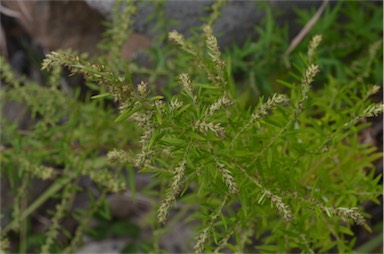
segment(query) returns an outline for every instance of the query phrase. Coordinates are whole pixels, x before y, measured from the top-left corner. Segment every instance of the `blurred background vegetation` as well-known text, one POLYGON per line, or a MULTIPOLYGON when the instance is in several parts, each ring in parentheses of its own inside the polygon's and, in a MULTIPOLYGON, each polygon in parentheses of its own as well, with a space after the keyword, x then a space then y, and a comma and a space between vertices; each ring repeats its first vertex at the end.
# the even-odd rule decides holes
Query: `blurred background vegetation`
MULTIPOLYGON (((97 160, 100 155, 125 144, 134 146, 138 144, 129 141, 131 137, 138 136, 139 131, 130 125, 113 125, 115 106, 92 100, 91 96, 100 93, 100 88, 84 81, 83 77, 60 75, 60 90, 66 91, 68 96, 61 101, 51 101, 51 94, 40 91, 38 87, 48 85, 51 81, 46 73, 40 70, 40 64, 46 53, 53 49, 68 48, 87 52, 96 57, 103 50, 94 46, 100 43, 106 24, 111 24, 111 18, 90 8, 85 2, 46 2, 49 8, 42 9, 43 4, 32 1, 2 1, 1 18, 2 33, 1 44, 2 55, 18 73, 26 77, 37 86, 24 87, 25 99, 32 100, 17 104, 20 94, 2 94, 1 138, 2 188, 2 227, 9 222, 10 204, 18 189, 11 180, 18 176, 11 172, 16 165, 9 164, 4 166, 12 156, 28 153, 28 157, 38 162, 47 156, 40 152, 49 148, 50 164, 60 168, 67 167, 65 158, 75 155, 74 151, 81 151, 83 164, 92 158, 99 165, 106 165, 107 161, 97 160), (49 126, 39 125, 41 111, 37 101, 51 103, 53 111, 50 115, 56 128, 73 129, 72 133, 49 133, 49 126), (64 125, 56 124, 65 116, 68 105, 77 107, 79 111, 64 125), (36 122, 38 131, 27 139, 23 138, 31 134, 36 122), (32 27, 37 25, 45 28, 45 32, 32 27), (59 9, 73 11, 61 15, 59 9), (3 177, 3 170, 7 170, 10 177, 3 177), (38 106, 31 109, 25 106, 30 104, 38 106), (36 10, 44 14, 38 17, 36 10), (107 128, 114 132, 103 132, 107 128), (72 26, 78 28, 64 30, 72 26)), ((256 105, 258 96, 269 96, 276 92, 283 92, 287 89, 285 81, 294 80, 293 71, 299 67, 291 64, 302 56, 297 52, 305 52, 310 39, 314 34, 322 34, 323 40, 318 51, 318 61, 321 71, 328 74, 315 82, 316 89, 321 89, 322 83, 337 80, 337 89, 348 87, 347 96, 359 95, 363 83, 378 84, 382 90, 383 79, 383 10, 382 1, 330 1, 312 27, 300 37, 299 43, 287 54, 288 49, 300 31, 319 11, 321 2, 301 8, 293 3, 289 21, 283 10, 266 2, 257 2, 262 14, 259 22, 252 25, 248 33, 242 35, 243 41, 222 45, 228 69, 245 104, 256 105)), ((139 3, 152 6, 153 12, 145 17, 146 22, 152 22, 151 37, 141 31, 131 31, 121 53, 123 59, 121 64, 129 69, 136 84, 143 79, 161 93, 167 95, 173 94, 178 85, 176 78, 181 70, 191 69, 190 60, 167 42, 167 32, 179 21, 169 19, 164 8, 166 1, 139 3)), ((109 246, 115 244, 122 253, 132 253, 148 250, 150 244, 145 239, 147 228, 139 226, 146 223, 137 222, 146 218, 139 215, 149 209, 152 199, 138 195, 139 202, 127 208, 127 201, 132 200, 131 196, 110 196, 97 212, 93 222, 89 227, 89 249, 92 242, 102 242, 107 246, 105 251, 112 251, 109 246), (129 241, 115 240, 126 237, 129 241)), ((355 251, 361 253, 383 253, 383 225, 382 204, 366 203, 366 208, 374 232, 370 234, 361 228, 355 228, 357 238, 355 251)), ((55 201, 51 201, 44 205, 25 226, 25 249, 34 249, 44 241, 44 232, 37 224, 44 222, 45 211, 54 208, 55 201)), ((382 117, 373 119, 370 130, 361 134, 361 140, 369 139, 381 151, 383 130, 382 117)), ((128 185, 137 191, 150 190, 148 177, 135 177, 137 182, 128 185)), ((36 182, 36 188, 30 192, 31 198, 39 196, 45 186, 42 182, 36 182)), ((163 244, 169 252, 177 252, 177 246, 171 239, 163 244)), ((382 173, 382 158, 377 160, 377 175, 382 173)), ((199 36, 191 28, 190 39, 198 42, 199 36)), ((74 221, 67 220, 68 231, 74 228, 74 221)), ((81 197, 74 201, 78 207, 84 206, 81 197)), ((382 91, 373 100, 377 102, 382 101, 382 91)), ((86 188, 90 184, 85 180, 79 185, 86 188)), ((226 33, 217 33, 219 41, 226 33)), ((10 85, 2 80, 2 89, 10 85)), ((55 250, 60 251, 60 243, 56 243, 55 250)))

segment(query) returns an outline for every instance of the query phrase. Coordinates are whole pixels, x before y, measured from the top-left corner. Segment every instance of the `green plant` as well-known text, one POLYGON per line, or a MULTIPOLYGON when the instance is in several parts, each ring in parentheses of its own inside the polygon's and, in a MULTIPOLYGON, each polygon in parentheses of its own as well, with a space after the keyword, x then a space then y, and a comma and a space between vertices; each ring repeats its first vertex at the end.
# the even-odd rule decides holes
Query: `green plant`
MULTIPOLYGON (((111 132, 106 133, 102 131, 107 128, 119 132, 126 128, 135 131, 128 126, 113 126, 113 111, 109 108, 105 108, 104 102, 87 100, 83 102, 76 99, 78 96, 66 93, 55 86, 43 86, 13 77, 6 63, 1 62, 3 77, 10 86, 4 87, 1 92, 2 104, 14 100, 24 104, 38 120, 36 124, 32 123, 29 129, 19 130, 16 123, 11 123, 2 118, 2 142, 4 146, 1 157, 2 165, 1 170, 3 179, 7 180, 16 197, 12 207, 4 206, 2 212, 10 222, 1 230, 3 236, 12 231, 20 232, 20 247, 18 251, 24 253, 27 246, 26 230, 27 225, 31 220, 31 215, 43 204, 48 200, 61 200, 56 208, 45 244, 44 251, 48 252, 52 242, 63 228, 59 226, 59 221, 66 217, 77 217, 76 212, 71 212, 72 202, 76 193, 86 191, 79 184, 80 177, 85 174, 98 184, 101 192, 111 191, 117 191, 125 188, 125 181, 119 174, 120 168, 113 172, 106 159, 100 156, 117 145, 129 143, 130 136, 124 135, 115 135, 111 132), (36 190, 37 179, 41 179, 47 182, 46 190, 36 190), (13 209, 11 218, 9 218, 9 209, 13 209), (33 196, 28 195, 32 189, 33 196)), ((91 218, 92 214, 82 214, 78 219, 85 222, 91 218)), ((91 204, 96 210, 100 205, 100 201, 91 204)), ((97 193, 89 193, 90 197, 97 195, 97 193)))
MULTIPOLYGON (((62 66, 54 65, 49 80, 44 84, 37 84, 15 74, 8 64, 1 58, 0 66, 2 79, 6 85, 1 88, 1 102, 3 110, 10 103, 19 103, 25 110, 25 117, 30 116, 28 129, 19 129, 18 122, 10 122, 5 118, 1 118, 2 164, 1 171, 2 181, 7 182, 12 193, 12 206, 2 206, 3 224, 1 232, 2 248, 10 241, 5 236, 11 237, 11 244, 17 232, 18 246, 10 245, 12 251, 23 253, 28 251, 39 252, 73 252, 74 248, 82 241, 82 237, 94 215, 105 206, 107 193, 122 191, 128 183, 133 190, 132 182, 122 177, 122 167, 112 167, 104 155, 113 148, 136 144, 133 139, 138 131, 131 125, 114 125, 114 110, 106 101, 92 99, 89 92, 83 99, 78 89, 71 92, 61 89, 60 85, 62 66), (36 223, 32 216, 37 211, 51 219, 44 235, 30 228, 36 223), (74 207, 75 197, 82 193, 88 198, 86 210, 74 207), (71 237, 66 226, 61 224, 64 219, 77 220, 78 226, 71 237), (93 192, 87 191, 88 186, 80 184, 86 178, 90 178, 95 186, 93 192), (41 212, 41 208, 47 201, 56 202, 56 207, 48 207, 48 211, 41 212), (44 189, 38 188, 42 179, 45 184, 44 189), (127 135, 123 129, 132 134, 127 135)), ((123 23, 118 15, 112 24, 110 33, 114 35, 114 43, 109 45, 107 41, 101 43, 111 51, 99 58, 115 72, 119 72, 122 67, 119 61, 119 50, 126 36, 115 32, 128 29, 129 25, 129 16, 136 10, 132 4, 122 14, 126 19, 123 23)), ((102 94, 103 88, 96 86, 91 80, 86 85, 102 94)), ((78 55, 83 59, 87 55, 78 55)), ((130 78, 129 72, 125 77, 130 78)))
POLYGON ((181 203, 178 212, 189 214, 190 222, 199 222, 195 244, 184 251, 207 252, 219 252, 227 249, 234 252, 290 252, 298 249, 304 252, 326 252, 336 248, 340 252, 348 252, 353 250, 351 225, 355 223, 369 230, 361 204, 368 200, 379 202, 381 176, 374 176, 372 161, 383 156, 369 145, 358 142, 358 132, 368 126, 363 120, 383 112, 383 104, 371 104, 369 97, 378 92, 379 87, 360 83, 372 73, 372 60, 381 42, 371 45, 370 52, 351 74, 351 83, 321 70, 317 64, 317 49, 322 37, 318 35, 313 37, 306 53, 296 62, 292 80, 279 82, 287 88, 289 94, 275 94, 266 99, 254 97, 258 104, 252 107, 241 101, 242 95, 232 78, 231 65, 223 59, 210 26, 218 16, 216 11, 202 28, 200 43, 193 37, 188 40, 176 31, 169 33, 169 41, 179 49, 180 61, 177 78, 170 72, 170 85, 178 90, 157 96, 144 81, 135 86, 127 69, 131 65, 121 60, 117 52, 123 41, 130 14, 134 13, 134 6, 130 5, 123 16, 117 16, 108 35, 116 38, 114 44, 104 44, 110 53, 93 59, 71 51, 51 52, 43 62, 43 69, 52 70, 53 74, 48 86, 40 86, 14 76, 6 62, 1 63, 2 78, 11 86, 2 89, 2 98, 12 98, 23 101, 39 119, 25 137, 14 125, 3 123, 2 140, 7 146, 2 156, 2 169, 16 191, 11 222, 2 230, 2 240, 12 230, 19 233, 19 253, 27 250, 28 221, 32 212, 48 199, 58 199, 44 243, 39 247, 42 252, 71 252, 80 241, 93 215, 105 205, 105 198, 108 193, 122 191, 127 187, 122 171, 150 173, 154 176, 153 188, 161 192, 154 223, 154 243, 152 251, 160 253, 159 238, 168 224, 180 217, 171 212, 175 204, 181 203), (72 94, 66 94, 57 87, 61 65, 72 73, 84 75, 88 85, 100 93, 81 102, 72 94), (97 185, 98 193, 89 193, 90 207, 79 211, 70 211, 74 196, 82 191, 78 183, 83 175, 91 178, 97 185), (55 178, 50 187, 28 205, 24 194, 33 178, 55 178), (54 246, 53 241, 63 229, 59 222, 66 216, 74 217, 80 223, 74 235, 61 245, 54 246), (310 89, 318 76, 324 81, 320 90, 310 89), (116 118, 114 109, 109 106, 111 99, 120 107, 116 118), (363 79, 357 78, 367 72, 363 79))
MULTIPOLYGON (((362 75, 372 83, 381 84, 382 80, 382 47, 377 49, 374 57, 368 58, 367 45, 373 45, 382 41, 382 26, 381 22, 382 16, 382 9, 371 3, 360 1, 335 3, 329 4, 318 20, 311 29, 310 34, 323 34, 323 43, 318 47, 319 56, 317 62, 323 72, 328 73, 339 80, 350 80, 362 75), (372 69, 367 73, 357 66, 362 65, 367 66, 366 61, 371 61, 372 69)), ((256 38, 248 37, 244 45, 234 45, 230 50, 226 50, 226 56, 230 59, 232 71, 239 82, 247 84, 255 93, 265 96, 270 96, 272 92, 281 89, 275 81, 278 79, 289 80, 289 69, 284 62, 283 54, 288 49, 288 27, 279 25, 277 21, 279 17, 279 12, 271 7, 267 7, 265 17, 261 23, 255 26, 256 38)), ((297 26, 303 27, 316 13, 316 8, 304 9, 297 8, 297 26)), ((300 62, 301 57, 299 53, 304 51, 310 40, 310 36, 305 36, 302 41, 289 56, 289 60, 294 63, 300 62)), ((326 76, 324 76, 320 83, 326 82, 326 76)))
POLYGON ((255 26, 255 30, 257 34, 256 39, 248 37, 243 45, 233 45, 230 50, 226 50, 225 55, 230 59, 232 71, 239 81, 246 83, 252 90, 252 94, 255 94, 263 96, 270 96, 274 91, 278 90, 275 83, 276 78, 287 73, 287 70, 282 63, 282 57, 281 57, 288 46, 288 26, 284 25, 282 28, 277 22, 278 16, 271 6, 265 6, 265 16, 260 25, 255 26))

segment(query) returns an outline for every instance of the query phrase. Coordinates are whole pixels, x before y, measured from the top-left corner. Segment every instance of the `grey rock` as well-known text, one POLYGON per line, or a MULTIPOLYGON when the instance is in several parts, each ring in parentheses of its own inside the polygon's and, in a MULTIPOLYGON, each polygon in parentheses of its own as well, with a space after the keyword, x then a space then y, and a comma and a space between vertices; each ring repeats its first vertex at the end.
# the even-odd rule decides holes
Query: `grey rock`
POLYGON ((92 253, 96 254, 100 253, 100 254, 104 253, 113 254, 120 254, 123 249, 130 241, 127 239, 106 239, 108 240, 98 241, 99 242, 93 241, 89 242, 85 244, 85 246, 75 252, 75 254, 87 254, 92 253))
MULTIPOLYGON (((264 10, 263 5, 268 4, 274 7, 275 10, 283 13, 279 18, 278 23, 282 24, 287 21, 293 29, 290 29, 291 35, 297 32, 300 28, 295 23, 295 8, 301 8, 318 7, 322 1, 280 1, 276 0, 264 1, 237 1, 231 0, 222 8, 222 14, 215 23, 214 28, 214 33, 218 36, 220 46, 225 47, 233 43, 241 44, 245 40, 247 36, 255 36, 255 26, 259 24, 264 15, 264 10)), ((171 0, 164 3, 164 14, 167 19, 176 21, 178 24, 169 26, 169 31, 174 29, 186 36, 190 36, 194 28, 202 25, 204 20, 210 13, 210 7, 214 1, 181 1, 171 0)), ((155 35, 153 28, 156 23, 156 19, 149 22, 146 19, 156 11, 152 2, 142 1, 138 3, 138 12, 135 18, 134 29, 136 32, 146 34, 153 38, 155 35)), ((107 18, 110 18, 114 0, 85 0, 91 7, 96 9, 107 18)))

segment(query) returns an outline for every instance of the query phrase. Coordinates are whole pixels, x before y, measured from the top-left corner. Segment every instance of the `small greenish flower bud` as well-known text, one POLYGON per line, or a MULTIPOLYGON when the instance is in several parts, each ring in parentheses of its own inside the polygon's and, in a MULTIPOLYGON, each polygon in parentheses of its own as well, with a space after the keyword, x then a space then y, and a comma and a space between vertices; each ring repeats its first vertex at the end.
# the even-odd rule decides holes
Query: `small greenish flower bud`
POLYGON ((376 85, 374 85, 368 90, 367 95, 368 97, 372 95, 377 93, 380 89, 380 86, 376 85))
POLYGON ((307 68, 307 69, 303 78, 303 82, 302 86, 309 90, 309 87, 311 83, 312 83, 314 78, 319 71, 319 66, 312 64, 307 68))
POLYGON ((233 104, 233 102, 229 97, 225 96, 224 96, 210 106, 208 113, 210 116, 214 115, 217 111, 223 107, 225 107, 229 106, 233 104))
POLYGON ((184 179, 185 171, 185 165, 186 161, 184 159, 176 168, 174 172, 174 175, 173 180, 171 186, 172 191, 175 196, 179 194, 181 190, 181 186, 184 179))
POLYGON ((194 128, 202 132, 206 132, 210 130, 210 131, 214 132, 217 137, 221 139, 224 139, 226 135, 225 133, 225 129, 221 126, 220 127, 220 123, 216 124, 211 122, 209 122, 202 120, 197 120, 193 125, 194 128))
POLYGON ((34 164, 25 159, 20 159, 20 162, 24 169, 29 172, 36 177, 44 180, 52 178, 54 176, 55 172, 53 168, 34 164))
POLYGON ((110 162, 113 163, 119 162, 120 163, 127 162, 132 160, 131 156, 129 156, 129 154, 123 150, 119 150, 115 149, 113 150, 108 152, 107 157, 110 162))
POLYGON ((138 154, 135 161, 134 162, 136 167, 141 168, 147 167, 150 163, 154 153, 152 150, 146 148, 142 149, 141 153, 138 154))
POLYGON ((321 42, 322 40, 322 36, 320 35, 315 35, 312 39, 309 44, 308 51, 307 55, 311 63, 313 61, 316 50, 321 42))
POLYGON ((287 223, 292 221, 293 217, 292 211, 291 210, 288 205, 283 202, 282 198, 276 195, 275 195, 269 191, 265 191, 265 194, 271 201, 276 207, 279 213, 284 219, 287 223))
POLYGON ((366 117, 372 117, 377 116, 382 113, 383 113, 384 109, 384 104, 373 104, 375 105, 371 105, 365 109, 363 114, 365 118, 366 117))
POLYGON ((183 73, 179 75, 179 79, 187 93, 192 94, 193 94, 193 91, 192 82, 188 74, 184 73, 183 73))
POLYGON ((203 29, 204 34, 208 35, 212 34, 212 30, 211 26, 207 25, 205 25, 204 24, 203 29))
POLYGON ((219 170, 222 176, 223 180, 228 188, 230 194, 235 194, 239 192, 238 187, 231 173, 224 164, 220 163, 217 159, 216 162, 216 163, 219 170))
POLYGON ((346 208, 340 207, 335 209, 335 214, 345 219, 351 219, 358 225, 363 225, 365 224, 365 220, 363 216, 361 214, 358 208, 355 207, 351 208, 346 208))
POLYGON ((141 137, 140 141, 139 141, 142 146, 146 146, 150 140, 152 136, 154 129, 152 128, 147 128, 144 132, 142 136, 141 137))
POLYGON ((183 102, 181 102, 176 99, 172 99, 170 103, 170 105, 171 111, 175 111, 179 109, 183 106, 183 102))
POLYGON ((150 119, 152 118, 152 114, 151 113, 147 114, 138 113, 134 113, 131 117, 132 119, 136 121, 141 128, 144 128, 150 124, 150 119))
POLYGON ((180 193, 182 189, 182 185, 184 181, 185 171, 185 167, 186 161, 183 159, 175 169, 174 171, 174 175, 172 181, 171 186, 168 190, 165 198, 162 202, 160 207, 158 211, 158 216, 157 216, 160 223, 165 223, 167 218, 168 213, 171 203, 175 201, 176 200, 176 196, 180 193))
POLYGON ((176 31, 173 31, 168 34, 168 38, 170 42, 178 46, 185 51, 193 55, 196 55, 196 52, 192 45, 185 40, 184 36, 176 31))
POLYGON ((164 224, 166 222, 168 213, 170 206, 173 201, 173 199, 171 197, 167 196, 162 202, 160 208, 159 208, 157 217, 160 224, 164 224))
MULTIPOLYGON (((216 69, 218 75, 222 75, 222 67, 224 66, 224 62, 221 58, 221 54, 217 41, 216 37, 212 34, 212 28, 209 26, 204 26, 203 28, 206 39, 206 45, 209 51, 209 55, 215 65, 215 69, 216 69)), ((216 78, 221 78, 219 77, 218 77, 216 78)))
POLYGON ((156 108, 159 110, 163 109, 164 107, 164 102, 161 100, 156 100, 155 103, 156 108))
POLYGON ((142 81, 138 86, 138 94, 142 97, 146 97, 148 92, 148 84, 142 81))
POLYGON ((300 100, 296 102, 296 104, 295 109, 296 107, 295 116, 296 116, 303 110, 304 106, 304 102, 308 97, 308 93, 310 89, 311 85, 312 81, 313 83, 314 78, 319 71, 319 66, 312 64, 308 66, 303 77, 301 87, 301 96, 300 100))
POLYGON ((124 179, 120 178, 121 177, 116 177, 110 172, 109 172, 105 169, 103 170, 86 170, 89 172, 87 172, 90 178, 94 181, 107 187, 110 191, 115 192, 117 192, 122 191, 126 189, 126 185, 124 179))
POLYGON ((173 31, 169 33, 168 37, 171 42, 177 45, 182 46, 184 45, 185 41, 184 36, 177 32, 177 31, 173 31))
POLYGON ((203 253, 204 249, 204 245, 205 243, 208 239, 209 228, 205 228, 196 238, 197 241, 194 247, 195 253, 199 254, 203 253))
POLYGON ((268 99, 266 103, 261 104, 257 109, 252 115, 251 120, 252 123, 254 123, 258 121, 263 117, 267 115, 269 110, 271 110, 277 107, 277 105, 282 104, 286 104, 290 101, 289 100, 284 94, 275 94, 270 98, 268 99))

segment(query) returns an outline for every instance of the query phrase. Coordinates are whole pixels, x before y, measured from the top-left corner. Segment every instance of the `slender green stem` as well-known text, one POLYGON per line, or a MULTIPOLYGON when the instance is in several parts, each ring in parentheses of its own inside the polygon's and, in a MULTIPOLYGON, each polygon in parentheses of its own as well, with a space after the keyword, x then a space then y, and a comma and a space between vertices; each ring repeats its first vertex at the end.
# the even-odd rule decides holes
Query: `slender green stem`
POLYGON ((232 140, 229 146, 232 150, 233 146, 234 143, 240 135, 241 134, 249 127, 248 123, 247 125, 245 125, 239 130, 241 131, 238 131, 232 140))
MULTIPOLYGON (((21 213, 19 220, 23 220, 27 217, 43 204, 45 202, 54 195, 63 187, 78 175, 74 174, 67 177, 68 178, 63 178, 58 180, 50 186, 51 187, 47 190, 41 195, 28 207, 21 213)), ((10 230, 17 224, 17 222, 14 218, 14 220, 9 223, 9 224, 5 226, 0 235, 4 235, 10 230)))
POLYGON ((106 187, 102 192, 97 201, 92 205, 90 209, 86 211, 85 215, 81 220, 79 226, 78 226, 74 235, 70 243, 63 251, 63 253, 73 253, 75 248, 79 243, 81 240, 85 230, 86 230, 88 225, 92 218, 92 216, 100 207, 105 200, 106 199, 107 191, 106 187))
POLYGON ((276 141, 280 136, 286 132, 294 120, 294 118, 293 118, 288 121, 288 123, 273 137, 272 137, 267 145, 263 147, 261 151, 255 155, 250 165, 253 165, 261 155, 265 155, 266 150, 270 148, 276 141))
MULTIPOLYGON (((27 253, 27 220, 20 218, 19 219, 20 230, 19 234, 20 236, 19 249, 19 253, 27 253)), ((26 205, 27 198, 25 197, 20 199, 20 210, 23 211, 27 204, 26 205)))
POLYGON ((360 246, 356 249, 355 248, 355 253, 375 253, 375 251, 379 251, 382 247, 383 241, 383 233, 380 233, 373 238, 369 240, 360 246))

